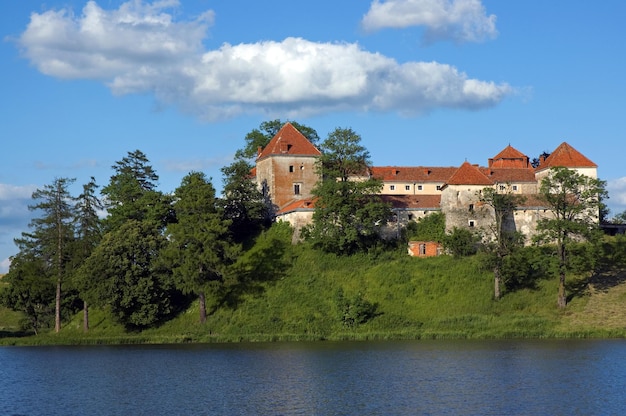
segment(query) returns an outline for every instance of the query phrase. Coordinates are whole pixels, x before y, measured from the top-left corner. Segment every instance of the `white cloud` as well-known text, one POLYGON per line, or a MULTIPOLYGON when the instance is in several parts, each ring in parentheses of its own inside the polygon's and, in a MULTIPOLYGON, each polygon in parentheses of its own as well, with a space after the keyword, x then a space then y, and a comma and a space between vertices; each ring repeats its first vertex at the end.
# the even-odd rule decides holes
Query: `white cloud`
POLYGON ((88 2, 79 17, 65 10, 33 13, 28 27, 18 40, 24 54, 42 73, 61 78, 83 78, 106 82, 114 94, 152 93, 160 103, 177 106, 204 119, 228 118, 247 113, 254 113, 291 118, 340 110, 365 111, 395 111, 414 116, 438 108, 476 109, 496 105, 514 90, 508 85, 473 79, 451 66, 434 62, 410 62, 401 64, 391 58, 364 50, 355 43, 318 43, 299 38, 236 45, 224 44, 219 49, 205 51, 201 43, 214 18, 211 10, 192 21, 178 22, 164 10, 178 5, 177 0, 148 4, 135 0, 124 4, 117 10, 104 10, 93 1, 88 2))
POLYGON ((621 177, 613 180, 609 180, 607 184, 607 189, 609 193, 609 200, 607 201, 611 209, 611 214, 618 214, 626 210, 626 177, 621 177))
POLYGON ((193 171, 203 171, 209 169, 219 168, 226 165, 228 163, 232 162, 233 157, 218 157, 216 158, 185 160, 174 159, 166 160, 163 163, 166 171, 187 173, 193 171))
MULTIPOLYGON (((4 256, 17 251, 13 243, 13 238, 18 237, 22 231, 28 231, 28 224, 32 217, 32 212, 28 209, 28 205, 32 202, 32 193, 38 188, 34 185, 22 186, 18 186, 0 183, 0 255, 4 256)), ((6 273, 10 263, 8 257, 4 258, 0 257, 0 273, 6 273)))
POLYGON ((371 3, 370 9, 363 18, 361 24, 366 31, 373 31, 385 28, 404 28, 412 26, 422 26, 426 28, 424 36, 427 43, 439 40, 451 40, 459 43, 468 42, 478 42, 497 37, 496 15, 487 15, 485 9, 480 0, 390 0, 382 1, 376 0, 371 3))

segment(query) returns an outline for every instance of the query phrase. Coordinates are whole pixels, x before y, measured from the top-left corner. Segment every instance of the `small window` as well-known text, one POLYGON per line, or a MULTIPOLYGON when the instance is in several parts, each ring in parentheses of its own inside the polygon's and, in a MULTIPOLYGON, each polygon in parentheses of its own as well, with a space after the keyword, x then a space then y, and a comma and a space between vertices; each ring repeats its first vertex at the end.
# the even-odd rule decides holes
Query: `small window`
POLYGON ((505 185, 499 185, 499 187, 500 191, 504 191, 506 189, 505 185))
POLYGON ((469 220, 469 227, 475 227, 475 221, 473 220, 469 220))
POLYGON ((300 165, 300 169, 301 171, 304 170, 304 165, 300 165))
POLYGON ((294 184, 294 193, 295 195, 299 195, 300 193, 300 184, 294 184))
POLYGON ((474 211, 474 204, 469 204, 469 211, 472 212, 474 211))
POLYGON ((289 167, 289 172, 294 172, 294 167, 295 166, 291 165, 289 167))
POLYGON ((408 214, 408 221, 412 221, 414 216, 412 215, 414 214, 408 214))
POLYGON ((405 185, 405 190, 408 191, 410 190, 410 185, 405 185))
POLYGON ((518 186, 517 185, 513 185, 512 188, 513 191, 517 191, 518 190, 518 186))
POLYGON ((436 190, 439 190, 437 191, 441 190, 441 185, 437 185, 436 188, 436 190))
POLYGON ((423 191, 423 186, 422 185, 418 185, 417 188, 417 190, 421 191, 422 189, 423 191))
POLYGON ((395 185, 390 185, 390 189, 391 191, 395 190, 395 185))
POLYGON ((419 243, 419 254, 423 256, 426 255, 426 244, 421 243, 420 245, 419 243))

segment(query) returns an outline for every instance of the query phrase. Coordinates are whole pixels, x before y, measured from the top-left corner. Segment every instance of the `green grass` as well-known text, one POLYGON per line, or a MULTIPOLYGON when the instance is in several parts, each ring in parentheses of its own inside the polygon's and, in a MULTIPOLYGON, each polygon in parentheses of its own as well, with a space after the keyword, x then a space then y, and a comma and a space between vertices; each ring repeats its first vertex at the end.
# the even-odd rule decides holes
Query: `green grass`
MULTIPOLYGON (((625 282, 603 292, 583 291, 572 298, 564 311, 557 309, 557 279, 538 280, 535 288, 506 293, 500 301, 492 300, 493 280, 490 272, 482 268, 478 257, 459 259, 443 256, 435 258, 410 258, 402 251, 381 254, 377 257, 364 254, 345 258, 318 252, 297 245, 289 255, 293 260, 289 271, 280 279, 264 283, 260 292, 243 296, 237 305, 220 308, 209 316, 205 325, 199 325, 197 302, 173 319, 155 328, 135 333, 126 332, 120 325, 113 323, 104 311, 91 310, 91 331, 83 333, 81 313, 65 324, 60 334, 47 333, 36 336, 0 338, 2 344, 84 344, 213 342, 307 340, 463 339, 618 337, 626 337, 626 314, 623 310, 626 289, 625 282), (336 297, 340 288, 349 299, 360 293, 366 301, 376 305, 375 318, 354 328, 344 326, 340 320, 336 297), (605 316, 612 316, 611 325, 605 324, 605 316)), ((6 315, 15 326, 15 313, 2 310, 0 316, 3 323, 6 315)), ((577 279, 568 277, 570 285, 579 286, 577 279)))

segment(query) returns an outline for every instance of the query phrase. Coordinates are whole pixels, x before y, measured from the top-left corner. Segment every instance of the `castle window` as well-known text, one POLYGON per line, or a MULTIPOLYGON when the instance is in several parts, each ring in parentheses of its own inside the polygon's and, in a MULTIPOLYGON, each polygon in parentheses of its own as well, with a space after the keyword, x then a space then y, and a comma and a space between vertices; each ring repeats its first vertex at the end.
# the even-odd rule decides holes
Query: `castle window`
POLYGON ((300 165, 300 170, 304 170, 304 165, 300 165))
POLYGON ((468 224, 470 228, 471 227, 475 227, 475 221, 473 220, 469 220, 468 224))
POLYGON ((502 191, 506 190, 505 189, 505 185, 499 185, 499 189, 502 191))
POLYGON ((294 184, 294 194, 296 195, 300 195, 300 184, 294 184))
POLYGON ((395 185, 390 185, 390 189, 391 191, 395 190, 395 185))
POLYGON ((295 166, 291 165, 289 167, 289 172, 294 172, 294 167, 295 166))
POLYGON ((418 185, 417 188, 417 190, 422 191, 423 190, 423 186, 422 185, 418 185))
POLYGON ((421 243, 420 245, 419 243, 419 253, 420 255, 425 256, 426 254, 426 244, 421 243))
POLYGON ((513 185, 512 188, 513 191, 517 191, 518 190, 518 186, 517 185, 513 185))
POLYGON ((469 211, 472 212, 474 211, 474 204, 469 204, 469 211))
POLYGON ((410 190, 410 185, 405 185, 405 190, 408 191, 410 190))
POLYGON ((437 185, 436 188, 436 190, 439 190, 437 191, 441 190, 441 185, 437 185))
POLYGON ((408 214, 408 221, 412 221, 413 219, 413 214, 408 214))

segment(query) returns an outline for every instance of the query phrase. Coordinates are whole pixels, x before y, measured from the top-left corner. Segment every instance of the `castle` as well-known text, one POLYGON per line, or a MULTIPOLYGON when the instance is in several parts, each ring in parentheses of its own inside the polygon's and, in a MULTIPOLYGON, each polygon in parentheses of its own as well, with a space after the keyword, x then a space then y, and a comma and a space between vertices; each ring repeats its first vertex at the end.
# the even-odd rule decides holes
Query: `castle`
MULTIPOLYGON (((541 157, 537 168, 531 165, 529 157, 509 145, 489 160, 486 167, 466 162, 457 167, 435 167, 431 166, 401 167, 394 166, 372 167, 367 174, 383 181, 381 197, 390 204, 394 215, 393 222, 386 227, 386 232, 390 237, 410 221, 415 221, 433 212, 445 213, 447 231, 455 228, 484 229, 493 223, 493 217, 480 201, 479 193, 485 186, 525 196, 515 211, 509 225, 529 237, 534 234, 537 221, 551 214, 538 197, 539 184, 552 167, 566 167, 593 178, 597 178, 597 165, 564 141, 547 157, 541 157)), ((289 222, 296 230, 311 222, 315 206, 311 191, 319 179, 314 165, 322 153, 290 124, 286 123, 263 149, 259 149, 254 173, 258 186, 271 201, 277 220, 289 222)))

